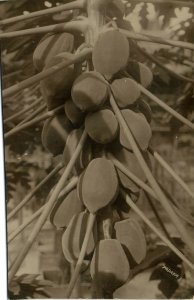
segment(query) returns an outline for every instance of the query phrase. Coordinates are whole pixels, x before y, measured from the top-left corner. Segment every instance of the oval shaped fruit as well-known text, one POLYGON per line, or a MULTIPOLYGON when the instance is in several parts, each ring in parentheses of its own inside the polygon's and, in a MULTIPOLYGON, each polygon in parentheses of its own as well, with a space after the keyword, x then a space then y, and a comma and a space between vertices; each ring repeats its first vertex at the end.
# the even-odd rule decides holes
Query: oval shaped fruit
POLYGON ((84 115, 82 111, 77 107, 71 99, 68 99, 65 103, 64 107, 65 111, 65 113, 66 115, 73 125, 78 126, 80 126, 83 121, 84 117, 84 115))
MULTIPOLYGON (((134 112, 134 111, 127 109, 123 110, 121 110, 121 112, 138 145, 142 150, 146 150, 148 148, 150 140, 152 136, 152 132, 149 124, 143 114, 134 112)), ((120 125, 120 142, 122 146, 130 150, 132 150, 131 146, 124 132, 122 127, 120 125)))
POLYGON ((119 241, 112 239, 107 239, 103 240, 100 240, 95 249, 92 259, 90 267, 90 273, 93 280, 97 282, 102 290, 109 291, 107 292, 112 292, 116 289, 124 284, 127 280, 130 274, 130 267, 125 253, 119 241))
MULTIPOLYGON (((89 213, 85 212, 81 212, 73 217, 70 222, 62 237, 62 247, 63 253, 65 257, 70 263, 74 263, 78 259, 83 242, 84 239, 87 226, 88 219, 89 217, 89 213)), ((94 250, 95 245, 96 241, 96 227, 94 226, 92 233, 90 236, 88 244, 86 251, 86 257, 91 254, 94 250)))
POLYGON ((57 155, 62 154, 68 135, 72 129, 72 125, 71 124, 65 115, 66 114, 58 114, 46 120, 43 127, 42 134, 41 139, 42 137, 42 143, 46 150, 50 152, 54 155, 57 155))
POLYGON ((139 99, 137 105, 138 110, 144 115, 148 123, 151 123, 152 119, 152 111, 150 105, 145 101, 141 99, 139 99))
POLYGON ((84 174, 82 184, 82 198, 85 205, 90 212, 93 213, 97 212, 100 209, 104 207, 115 200, 117 196, 119 186, 116 171, 111 161, 104 158, 96 158, 91 161, 87 167, 84 174))
POLYGON ((43 70, 43 69, 46 65, 53 57, 62 52, 69 52, 69 53, 73 52, 74 48, 74 37, 72 34, 68 33, 64 32, 66 33, 50 33, 44 36, 40 41, 35 50, 33 54, 33 63, 35 67, 39 72, 43 70))
POLYGON ((84 207, 83 203, 80 200, 77 195, 77 193, 76 189, 74 189, 66 196, 61 195, 63 191, 61 192, 57 201, 53 208, 50 217, 50 221, 57 229, 67 227, 69 223, 73 216, 83 211, 84 207))
MULTIPOLYGON (((52 76, 46 78, 40 82, 41 91, 46 101, 48 109, 49 110, 53 109, 65 103, 65 100, 69 98, 71 94, 71 88, 74 81, 77 75, 77 71, 73 64, 69 66, 59 71, 52 76)), ((67 62, 74 57, 74 54, 68 53, 60 53, 51 59, 46 65, 44 69, 45 70, 56 65, 57 64, 62 62, 67 61, 67 62)))
POLYGON ((118 122, 114 114, 111 110, 107 109, 103 109, 96 112, 88 114, 85 119, 85 127, 86 131, 90 137, 92 139, 96 142, 102 144, 106 144, 112 142, 116 137, 117 136, 119 127, 118 122))
POLYGON ((135 80, 146 88, 152 83, 153 79, 153 74, 151 70, 144 64, 136 61, 132 61, 131 59, 128 64, 126 71, 127 69, 127 71, 135 80))
POLYGON ((94 65, 94 69, 104 75, 109 80, 113 75, 122 70, 126 67, 128 62, 129 56, 129 44, 127 38, 121 33, 117 30, 114 29, 101 33, 97 41, 94 46, 92 57, 93 65, 94 65))
POLYGON ((116 222, 114 226, 116 233, 116 237, 119 242, 124 246, 127 247, 124 249, 127 249, 137 264, 141 263, 141 261, 145 258, 147 249, 145 237, 144 233, 141 227, 137 221, 133 219, 127 219, 127 220, 116 222))
MULTIPOLYGON (((130 151, 118 145, 118 146, 111 150, 111 152, 116 159, 130 171, 140 179, 145 182, 146 181, 146 177, 135 155, 130 151)), ((118 175, 121 183, 124 188, 128 189, 134 193, 138 192, 141 188, 133 181, 121 171, 117 168, 118 175)), ((142 154, 148 165, 151 169, 151 163, 149 154, 146 152, 142 153, 142 154)))
POLYGON ((111 87, 112 92, 117 104, 120 108, 125 108, 130 105, 134 104, 136 100, 140 97, 140 90, 136 82, 133 80, 129 78, 123 78, 119 79, 116 79, 112 82, 111 87))
POLYGON ((103 77, 98 72, 92 71, 90 72, 85 72, 80 75, 75 81, 73 85, 71 93, 72 99, 76 106, 82 111, 91 111, 102 106, 107 99, 108 95, 108 86, 103 77))

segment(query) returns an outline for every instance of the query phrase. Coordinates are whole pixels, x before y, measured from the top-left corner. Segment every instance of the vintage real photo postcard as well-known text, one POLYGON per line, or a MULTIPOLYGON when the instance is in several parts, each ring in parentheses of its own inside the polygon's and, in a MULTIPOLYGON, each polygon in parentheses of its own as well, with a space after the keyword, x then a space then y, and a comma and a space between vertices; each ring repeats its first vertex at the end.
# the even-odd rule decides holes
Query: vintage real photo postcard
POLYGON ((7 284, 7 299, 66 299, 70 298, 97 299, 193 299, 194 295, 194 2, 187 0, 68 0, 9 0, 0 2, 0 28, 2 95, 2 111, 5 190, 5 204, 2 200, 2 207, 6 207, 6 218, 7 284))

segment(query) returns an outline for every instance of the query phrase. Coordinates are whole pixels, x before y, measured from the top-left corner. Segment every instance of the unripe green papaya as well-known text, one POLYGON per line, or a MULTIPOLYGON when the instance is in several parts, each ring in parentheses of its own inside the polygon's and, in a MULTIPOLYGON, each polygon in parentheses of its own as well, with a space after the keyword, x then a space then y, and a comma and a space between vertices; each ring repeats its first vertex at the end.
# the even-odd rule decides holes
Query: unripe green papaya
POLYGON ((57 201, 53 208, 50 216, 50 220, 53 225, 59 229, 59 228, 63 228, 67 227, 69 223, 73 216, 79 213, 84 209, 84 205, 83 204, 78 197, 76 189, 74 189, 66 196, 61 195, 62 191, 59 196, 57 201))
POLYGON ((118 194, 119 185, 117 175, 114 166, 111 161, 104 158, 96 158, 91 161, 87 167, 83 176, 81 192, 82 192, 82 198, 85 205, 90 212, 93 213, 97 212, 100 209, 113 202, 116 198, 118 194))
MULTIPOLYGON (((71 263, 75 263, 77 260, 79 256, 83 242, 85 235, 86 230, 89 217, 89 213, 85 212, 81 212, 73 217, 70 222, 62 237, 62 247, 63 253, 66 259, 71 263)), ((96 242, 96 227, 94 224, 94 227, 89 239, 88 245, 86 250, 86 254, 85 258, 86 258, 90 255, 91 255, 94 250, 96 242)))
MULTIPOLYGON (((71 65, 67 67, 56 73, 52 76, 46 78, 40 82, 41 91, 46 101, 48 109, 49 110, 53 109, 65 103, 65 100, 69 98, 71 94, 71 88, 74 81, 77 75, 77 68, 73 65, 71 65)), ((51 59, 46 65, 44 69, 45 70, 57 64, 62 62, 67 61, 67 62, 74 57, 74 54, 68 53, 60 53, 51 59)))
POLYGON ((147 102, 142 99, 139 99, 137 103, 137 108, 139 111, 140 112, 144 115, 148 123, 151 123, 152 119, 152 111, 150 106, 147 102))
MULTIPOLYGON (((121 112, 138 145, 142 150, 146 150, 148 148, 150 140, 152 136, 152 132, 149 124, 146 119, 142 113, 137 113, 129 109, 123 109, 125 110, 121 110, 121 112)), ((130 150, 132 150, 131 146, 124 132, 122 127, 120 125, 120 142, 122 146, 130 150)))
POLYGON ((153 78, 153 74, 151 70, 144 64, 136 61, 130 60, 127 66, 126 71, 139 83, 146 88, 149 87, 152 82, 153 78))
POLYGON ((116 233, 116 237, 119 242, 124 246, 126 250, 128 250, 130 254, 137 264, 141 263, 141 261, 145 258, 146 254, 146 242, 144 233, 141 227, 137 221, 133 219, 130 218, 123 221, 117 222, 116 222, 114 226, 116 233))
POLYGON ((62 154, 68 135, 72 129, 72 125, 71 124, 65 115, 66 114, 58 114, 46 120, 43 127, 42 134, 42 143, 46 150, 50 152, 55 156, 56 155, 62 154))
POLYGON ((129 59, 129 55, 130 51, 129 48, 129 44, 126 37, 121 33, 117 30, 113 29, 114 30, 109 30, 101 33, 97 41, 94 46, 92 57, 93 65, 94 65, 94 69, 104 75, 108 80, 112 78, 113 75, 122 70, 126 67, 129 59))
POLYGON ((104 240, 100 240, 95 249, 92 259, 90 267, 90 273, 93 280, 97 282, 102 289, 103 290, 108 292, 112 292, 124 284, 127 280, 130 274, 130 267, 125 253, 119 241, 112 239, 106 239, 104 240))
POLYGON ((50 60, 58 54, 62 52, 67 52, 72 53, 74 49, 74 37, 72 34, 68 33, 64 32, 66 33, 50 33, 45 35, 40 41, 35 50, 33 54, 33 63, 35 67, 40 73, 50 60))
POLYGON ((118 106, 121 108, 125 108, 135 103, 136 101, 140 96, 140 90, 136 82, 133 80, 129 78, 122 78, 118 79, 115 79, 111 84, 111 89, 114 97, 116 101, 118 106))
POLYGON ((108 86, 103 77, 101 74, 95 71, 91 71, 89 72, 85 72, 80 75, 75 81, 73 85, 71 93, 72 99, 76 106, 82 111, 92 111, 102 106, 107 99, 108 95, 108 86))
POLYGON ((65 113, 68 118, 74 126, 80 126, 84 119, 84 114, 74 103, 71 99, 68 99, 65 103, 64 107, 65 111, 65 113))
POLYGON ((85 129, 88 134, 92 140, 93 139, 96 142, 102 144, 106 144, 112 142, 116 137, 117 136, 119 127, 118 122, 113 112, 109 109, 102 109, 98 111, 88 114, 85 119, 85 129))
MULTIPOLYGON (((114 149, 112 146, 111 152, 116 159, 126 168, 140 179, 145 182, 146 181, 146 177, 134 153, 119 145, 115 145, 114 149)), ((122 172, 118 169, 117 168, 118 175, 122 186, 127 189, 133 192, 133 193, 137 193, 140 189, 138 185, 134 182, 122 172)), ((147 152, 143 152, 144 160, 145 158, 146 162, 150 168, 151 170, 151 163, 150 156, 147 152)))

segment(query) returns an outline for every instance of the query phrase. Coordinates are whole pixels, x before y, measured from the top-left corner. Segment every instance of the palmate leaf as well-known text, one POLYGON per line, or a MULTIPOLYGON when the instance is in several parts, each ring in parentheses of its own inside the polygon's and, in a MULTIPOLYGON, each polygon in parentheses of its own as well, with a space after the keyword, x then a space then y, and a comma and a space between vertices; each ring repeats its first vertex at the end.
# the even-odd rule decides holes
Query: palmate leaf
POLYGON ((158 11, 159 16, 163 16, 163 27, 167 26, 168 25, 171 18, 174 17, 175 17, 175 10, 174 12, 175 7, 174 5, 169 3, 170 4, 163 4, 161 3, 156 6, 157 13, 158 11))
POLYGON ((145 28, 143 29, 147 28, 148 24, 147 14, 148 14, 147 8, 147 4, 145 3, 144 3, 141 10, 139 14, 141 18, 140 25, 141 23, 142 28, 145 28))

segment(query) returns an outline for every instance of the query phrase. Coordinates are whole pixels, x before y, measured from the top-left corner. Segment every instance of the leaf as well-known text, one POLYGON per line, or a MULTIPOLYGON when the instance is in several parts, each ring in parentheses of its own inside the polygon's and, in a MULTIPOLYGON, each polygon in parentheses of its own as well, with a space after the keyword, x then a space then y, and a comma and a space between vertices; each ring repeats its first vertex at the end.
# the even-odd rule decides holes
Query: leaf
POLYGON ((163 280, 159 283, 158 287, 164 295, 167 299, 171 298, 174 293, 179 286, 178 282, 176 281, 167 280, 163 280))

